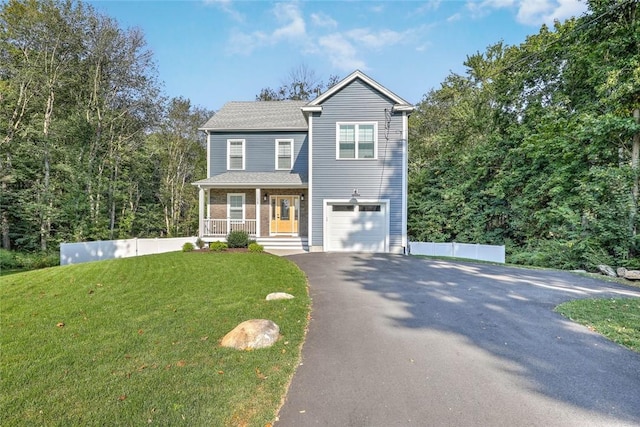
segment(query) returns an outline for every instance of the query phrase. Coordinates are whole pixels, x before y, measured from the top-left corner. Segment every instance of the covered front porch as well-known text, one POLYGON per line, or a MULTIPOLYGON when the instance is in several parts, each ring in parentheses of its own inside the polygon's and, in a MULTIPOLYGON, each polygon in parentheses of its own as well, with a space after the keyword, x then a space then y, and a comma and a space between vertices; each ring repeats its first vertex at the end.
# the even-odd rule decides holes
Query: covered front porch
POLYGON ((253 238, 288 238, 307 237, 307 186, 297 174, 281 173, 228 173, 193 183, 199 187, 199 237, 206 241, 224 240, 231 231, 243 231, 253 238), (259 177, 263 182, 249 182, 259 177))

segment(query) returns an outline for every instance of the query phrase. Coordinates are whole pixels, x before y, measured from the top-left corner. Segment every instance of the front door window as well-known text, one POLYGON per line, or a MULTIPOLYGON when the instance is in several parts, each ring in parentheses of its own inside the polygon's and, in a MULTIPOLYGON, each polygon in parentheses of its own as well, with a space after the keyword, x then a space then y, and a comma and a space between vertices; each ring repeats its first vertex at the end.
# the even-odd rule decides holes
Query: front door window
POLYGON ((270 230, 271 234, 298 234, 299 208, 299 196, 272 196, 271 203, 271 219, 270 230))

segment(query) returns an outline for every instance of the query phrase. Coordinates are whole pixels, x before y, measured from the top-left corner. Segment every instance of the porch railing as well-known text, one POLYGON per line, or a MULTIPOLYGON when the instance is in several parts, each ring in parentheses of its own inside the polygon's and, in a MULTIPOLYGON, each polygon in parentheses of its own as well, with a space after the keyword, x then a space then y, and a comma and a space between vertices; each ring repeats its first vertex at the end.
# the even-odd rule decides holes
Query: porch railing
POLYGON ((254 219, 237 220, 231 219, 204 219, 204 225, 203 236, 213 236, 220 237, 227 236, 229 232, 238 230, 247 232, 251 236, 256 236, 256 220, 254 219))

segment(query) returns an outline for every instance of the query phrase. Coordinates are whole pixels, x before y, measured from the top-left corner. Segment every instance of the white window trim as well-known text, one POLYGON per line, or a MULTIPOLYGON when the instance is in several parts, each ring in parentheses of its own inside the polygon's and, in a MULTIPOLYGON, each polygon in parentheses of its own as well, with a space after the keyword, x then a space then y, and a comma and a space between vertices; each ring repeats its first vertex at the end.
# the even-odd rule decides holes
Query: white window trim
POLYGON ((291 170, 293 169, 294 161, 294 140, 292 139, 276 139, 275 142, 275 170, 291 170), (290 158, 291 156, 290 163, 291 168, 279 168, 278 166, 279 152, 278 154, 279 143, 281 142, 289 142, 290 144, 290 158))
POLYGON ((336 122, 336 160, 346 160, 369 161, 378 159, 378 122, 336 122), (359 146, 358 142, 359 126, 362 125, 374 125, 374 153, 373 158, 359 158, 358 155, 359 146), (340 158, 340 142, 339 138, 340 134, 340 127, 343 125, 355 125, 355 158, 340 158))
POLYGON ((234 219, 234 221, 242 221, 244 224, 245 218, 246 220, 245 213, 245 208, 246 204, 245 193, 227 193, 227 218, 231 220, 231 205, 230 200, 232 196, 240 196, 242 199, 242 219, 240 220, 234 219))
POLYGON ((227 142, 227 170, 245 170, 246 158, 246 143, 245 139, 228 139, 227 142), (241 169, 231 169, 230 160, 230 147, 232 142, 241 142, 242 144, 242 165, 241 169))

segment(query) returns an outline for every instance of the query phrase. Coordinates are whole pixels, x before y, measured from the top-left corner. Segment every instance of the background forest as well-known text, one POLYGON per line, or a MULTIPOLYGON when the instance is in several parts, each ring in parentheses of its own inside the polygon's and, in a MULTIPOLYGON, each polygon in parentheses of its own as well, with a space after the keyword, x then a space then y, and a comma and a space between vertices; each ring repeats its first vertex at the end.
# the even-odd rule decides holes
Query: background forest
POLYGON ((640 126, 634 116, 640 107, 640 23, 637 0, 590 0, 588 15, 556 24, 553 29, 543 27, 519 46, 507 46, 497 43, 484 51, 467 57, 465 75, 450 74, 439 88, 425 95, 410 119, 409 223, 410 235, 417 241, 455 241, 506 245, 509 262, 561 268, 591 268, 600 263, 638 267, 640 252, 638 205, 638 158, 640 126))
POLYGON ((192 106, 187 99, 167 99, 162 96, 152 55, 145 45, 144 35, 137 29, 124 30, 112 19, 79 2, 51 0, 10 0, 0 7, 0 212, 2 247, 25 251, 57 249, 59 242, 122 238, 134 236, 193 236, 197 230, 197 194, 190 184, 206 174, 204 137, 197 129, 211 113, 192 106))
MULTIPOLYGON (((630 267, 640 267, 640 249, 638 203, 638 159, 640 127, 633 114, 640 106, 640 25, 637 0, 589 0, 589 14, 545 27, 517 47, 498 43, 467 57, 465 74, 450 74, 440 86, 426 94, 410 118, 409 203, 409 234, 413 240, 506 244, 509 262, 564 268, 592 268, 598 262, 630 267)), ((10 0, 0 5, 0 219, 2 248, 23 251, 55 251, 60 242, 136 237, 195 235, 197 231, 197 193, 189 183, 205 176, 206 169, 204 141, 197 128, 212 114, 181 98, 169 99, 163 96, 152 56, 139 29, 121 29, 116 21, 79 2, 56 0, 10 0)), ((277 90, 265 89, 256 99, 288 97, 287 85, 277 90)))

